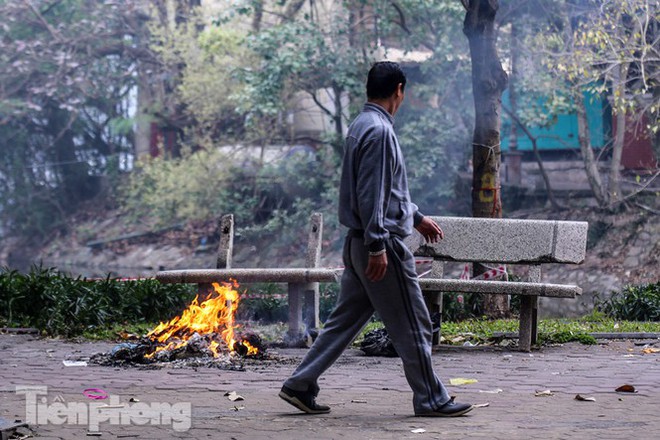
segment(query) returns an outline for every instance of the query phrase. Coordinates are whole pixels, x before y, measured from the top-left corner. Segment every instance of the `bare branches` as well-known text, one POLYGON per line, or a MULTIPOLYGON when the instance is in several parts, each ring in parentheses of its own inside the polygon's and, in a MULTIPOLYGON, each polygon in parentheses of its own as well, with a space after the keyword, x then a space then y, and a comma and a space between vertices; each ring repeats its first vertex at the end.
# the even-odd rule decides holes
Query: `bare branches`
POLYGON ((624 203, 633 198, 639 194, 647 189, 660 175, 660 170, 657 170, 646 182, 634 191, 622 198, 616 200, 609 204, 609 208, 612 208, 622 203, 624 203))
POLYGON ((533 136, 527 127, 513 111, 502 104, 502 108, 523 131, 532 143, 534 154, 541 174, 544 181, 549 200, 554 210, 561 209, 554 195, 549 178, 543 164, 543 162, 539 153, 537 143, 537 137, 533 136))
POLYGON ((33 13, 37 18, 42 25, 51 35, 55 40, 61 41, 62 37, 46 20, 38 9, 32 4, 30 0, 23 0, 24 4, 26 4, 33 13))
POLYGON ((404 14, 401 8, 395 1, 391 1, 390 3, 392 7, 396 10, 399 17, 399 22, 396 23, 406 32, 406 33, 410 35, 412 33, 406 24, 406 19, 404 14))

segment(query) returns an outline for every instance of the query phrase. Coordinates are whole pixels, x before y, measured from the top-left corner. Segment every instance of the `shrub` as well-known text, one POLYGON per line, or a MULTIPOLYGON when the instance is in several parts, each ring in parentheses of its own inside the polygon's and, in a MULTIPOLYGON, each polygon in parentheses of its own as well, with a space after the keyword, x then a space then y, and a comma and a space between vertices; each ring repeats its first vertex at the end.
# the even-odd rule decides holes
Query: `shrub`
POLYGON ((246 289, 244 285, 240 289, 240 293, 248 292, 256 297, 241 299, 237 312, 237 318, 240 320, 247 320, 258 321, 262 323, 284 322, 288 320, 288 304, 285 296, 286 292, 286 285, 274 283, 257 283, 251 285, 246 289))
POLYGON ((196 287, 190 285, 162 284, 152 279, 121 281, 108 278, 100 280, 89 280, 79 277, 73 278, 52 268, 35 267, 27 274, 21 274, 16 271, 5 269, 0 273, 0 322, 8 326, 30 326, 38 328, 50 335, 76 336, 91 328, 109 326, 122 323, 155 322, 172 318, 173 314, 178 313, 194 298, 196 287))
POLYGON ((626 286, 619 292, 613 293, 611 297, 603 301, 596 300, 596 309, 613 318, 617 319, 633 321, 660 321, 660 282, 635 286, 626 286))
POLYGON ((483 304, 483 299, 482 295, 466 293, 468 294, 446 293, 443 296, 442 322, 457 322, 482 316, 483 304))
MULTIPOLYGON (((288 311, 287 288, 285 284, 269 283, 257 283, 250 286, 248 290, 251 294, 257 295, 257 297, 242 299, 237 314, 238 320, 249 320, 258 321, 262 323, 284 322, 288 321, 288 311)), ((321 322, 325 322, 335 305, 339 289, 339 283, 320 283, 320 297, 319 314, 321 322)))

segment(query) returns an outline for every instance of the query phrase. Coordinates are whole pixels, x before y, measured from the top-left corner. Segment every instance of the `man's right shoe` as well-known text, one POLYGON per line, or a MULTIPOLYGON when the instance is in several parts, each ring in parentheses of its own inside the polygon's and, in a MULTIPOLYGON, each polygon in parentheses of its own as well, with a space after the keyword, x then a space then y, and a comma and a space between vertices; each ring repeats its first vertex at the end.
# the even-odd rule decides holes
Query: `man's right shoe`
POLYGON ((419 417, 456 417, 461 416, 467 413, 473 409, 473 405, 464 403, 458 403, 454 401, 454 397, 451 397, 451 399, 437 410, 423 413, 416 413, 415 415, 419 417))
POLYGON ((291 389, 285 386, 283 386, 279 394, 279 397, 304 412, 310 414, 322 414, 331 412, 329 406, 317 404, 315 400, 316 396, 312 393, 308 391, 304 392, 291 389))

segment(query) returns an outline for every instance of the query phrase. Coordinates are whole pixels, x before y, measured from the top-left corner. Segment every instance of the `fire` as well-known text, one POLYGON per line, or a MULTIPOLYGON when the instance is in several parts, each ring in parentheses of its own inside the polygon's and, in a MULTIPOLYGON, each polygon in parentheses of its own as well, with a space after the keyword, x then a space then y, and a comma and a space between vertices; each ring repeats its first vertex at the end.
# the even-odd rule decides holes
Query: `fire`
POLYGON ((212 283, 214 290, 208 298, 200 303, 198 295, 181 315, 174 318, 168 322, 162 322, 146 336, 152 340, 164 344, 145 357, 151 358, 161 350, 173 350, 185 346, 194 334, 202 336, 208 335, 212 338, 221 337, 220 341, 213 339, 207 347, 218 358, 223 345, 231 352, 237 351, 243 355, 254 355, 258 354, 258 349, 245 341, 236 341, 235 331, 239 326, 235 324, 235 314, 239 304, 238 284, 234 281, 233 283, 212 283))

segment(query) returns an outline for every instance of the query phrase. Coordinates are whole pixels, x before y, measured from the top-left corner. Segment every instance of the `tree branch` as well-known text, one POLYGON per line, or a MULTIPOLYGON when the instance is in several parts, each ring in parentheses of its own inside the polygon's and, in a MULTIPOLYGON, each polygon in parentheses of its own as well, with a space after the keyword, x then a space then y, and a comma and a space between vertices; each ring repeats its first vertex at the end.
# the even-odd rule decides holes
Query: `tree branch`
POLYGON ((611 208, 634 197, 648 188, 659 175, 660 177, 660 170, 658 170, 645 184, 641 186, 636 190, 632 192, 624 197, 613 202, 608 206, 611 208))
POLYGON ((503 104, 502 108, 523 131, 532 143, 534 154, 539 167, 540 172, 544 181, 548 195, 548 198, 554 210, 561 209, 554 196, 554 193, 551 187, 549 178, 544 168, 537 146, 537 138, 533 136, 526 126, 522 122, 514 112, 503 104))
POLYGON ((48 32, 50 33, 52 37, 58 41, 61 41, 61 37, 50 25, 45 19, 38 9, 28 0, 23 0, 25 4, 26 4, 48 32))
POLYGON ((308 91, 316 105, 325 113, 329 116, 334 118, 335 116, 332 112, 319 101, 315 93, 311 92, 308 91))

